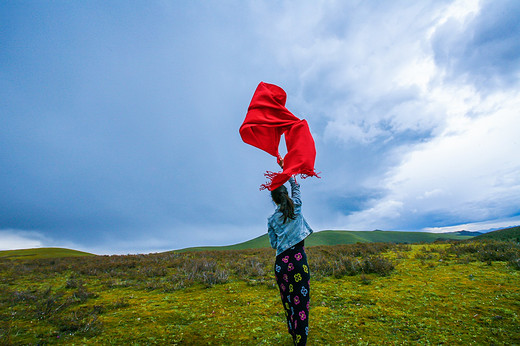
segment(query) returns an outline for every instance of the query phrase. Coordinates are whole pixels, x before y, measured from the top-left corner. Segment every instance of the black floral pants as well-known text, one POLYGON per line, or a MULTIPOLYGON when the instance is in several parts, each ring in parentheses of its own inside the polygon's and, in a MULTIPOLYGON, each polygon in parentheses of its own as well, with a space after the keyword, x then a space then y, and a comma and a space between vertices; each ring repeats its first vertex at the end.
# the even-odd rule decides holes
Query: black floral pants
POLYGON ((276 256, 275 267, 275 277, 280 290, 281 297, 287 319, 288 331, 291 334, 296 345, 305 345, 306 343, 309 330, 308 326, 310 301, 310 272, 304 247, 304 241, 301 242, 276 256))

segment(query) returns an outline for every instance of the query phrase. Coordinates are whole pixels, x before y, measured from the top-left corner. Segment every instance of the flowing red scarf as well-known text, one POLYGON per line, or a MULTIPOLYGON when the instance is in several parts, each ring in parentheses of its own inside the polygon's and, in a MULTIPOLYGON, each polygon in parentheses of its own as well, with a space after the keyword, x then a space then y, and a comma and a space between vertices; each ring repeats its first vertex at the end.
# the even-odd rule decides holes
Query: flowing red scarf
POLYGON ((283 89, 275 85, 261 82, 258 86, 249 105, 245 120, 239 130, 242 140, 246 143, 265 151, 275 157, 280 161, 279 146, 281 135, 285 134, 287 153, 284 158, 283 172, 266 172, 265 175, 269 181, 261 186, 261 190, 266 188, 271 191, 287 182, 291 176, 299 174, 304 178, 311 176, 318 176, 314 169, 316 153, 315 144, 306 120, 301 120, 292 114, 285 106, 287 96, 283 89))

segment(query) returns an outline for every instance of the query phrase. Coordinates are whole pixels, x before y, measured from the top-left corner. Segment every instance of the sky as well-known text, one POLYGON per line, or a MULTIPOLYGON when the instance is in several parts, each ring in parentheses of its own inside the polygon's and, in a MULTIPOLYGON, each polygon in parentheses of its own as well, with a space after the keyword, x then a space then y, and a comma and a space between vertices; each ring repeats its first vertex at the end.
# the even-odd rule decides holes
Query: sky
POLYGON ((298 117, 308 121, 317 147, 316 166, 322 177, 300 180, 304 215, 314 230, 347 230, 432 231, 483 230, 520 225, 520 2, 515 0, 349 1, 258 1, 236 0, 210 1, 34 1, 1 1, 0 10, 0 250, 53 246, 65 247, 102 254, 151 253, 195 246, 236 244, 266 233, 267 218, 275 209, 267 191, 258 191, 267 170, 277 170, 276 160, 268 154, 242 142, 238 131, 256 86, 262 81, 279 85, 287 92, 287 108, 298 117))

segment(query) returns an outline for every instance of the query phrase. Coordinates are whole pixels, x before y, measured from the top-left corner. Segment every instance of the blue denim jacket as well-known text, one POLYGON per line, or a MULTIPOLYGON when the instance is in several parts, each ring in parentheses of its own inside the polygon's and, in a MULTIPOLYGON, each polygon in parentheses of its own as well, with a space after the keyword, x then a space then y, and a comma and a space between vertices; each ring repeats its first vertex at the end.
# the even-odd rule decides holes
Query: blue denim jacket
POLYGON ((295 219, 287 219, 287 223, 283 223, 283 215, 278 206, 273 214, 268 219, 268 231, 271 247, 276 250, 276 255, 280 254, 289 248, 299 243, 312 233, 313 231, 301 213, 301 207, 302 205, 299 185, 292 176, 289 180, 291 187, 291 195, 294 205, 294 209, 295 219))

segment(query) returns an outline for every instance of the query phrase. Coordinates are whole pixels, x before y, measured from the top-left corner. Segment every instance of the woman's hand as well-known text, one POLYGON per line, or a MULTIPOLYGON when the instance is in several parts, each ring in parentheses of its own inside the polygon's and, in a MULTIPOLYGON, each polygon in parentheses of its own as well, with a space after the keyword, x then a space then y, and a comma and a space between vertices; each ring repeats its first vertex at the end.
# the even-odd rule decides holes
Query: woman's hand
POLYGON ((283 158, 279 157, 277 160, 277 162, 282 169, 283 169, 284 165, 284 161, 283 158))

